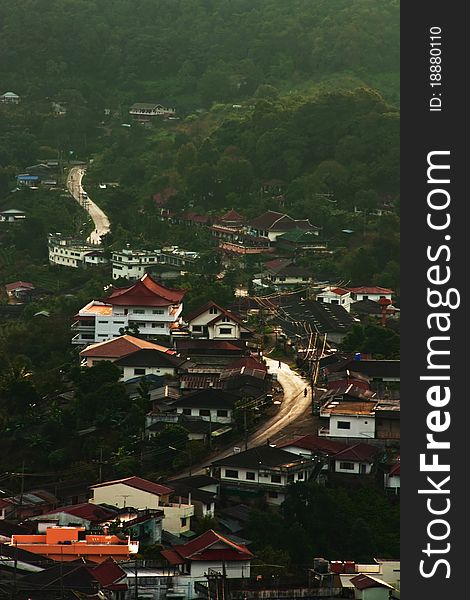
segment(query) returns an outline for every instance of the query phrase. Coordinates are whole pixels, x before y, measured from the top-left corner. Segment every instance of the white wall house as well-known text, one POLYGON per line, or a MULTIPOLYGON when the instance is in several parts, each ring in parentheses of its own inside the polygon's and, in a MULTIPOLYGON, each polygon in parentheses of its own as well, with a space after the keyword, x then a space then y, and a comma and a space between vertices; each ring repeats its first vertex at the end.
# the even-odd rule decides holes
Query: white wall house
POLYGON ((351 294, 353 301, 371 300, 377 302, 381 299, 387 299, 391 301, 394 291, 390 289, 386 288, 370 286, 363 286, 359 287, 354 287, 348 288, 351 294))
POLYGON ((121 368, 122 374, 122 381, 126 381, 135 377, 148 375, 165 376, 175 376, 179 368, 184 364, 185 360, 156 349, 143 349, 118 359, 114 363, 121 368))
POLYGON ((325 421, 328 419, 328 426, 321 426, 318 433, 321 436, 344 438, 352 438, 371 439, 375 438, 375 410, 376 402, 371 402, 331 401, 321 408, 320 413, 320 418, 325 421))
POLYGON ((350 312, 350 308, 353 301, 349 290, 342 288, 330 286, 326 286, 316 297, 316 300, 323 303, 328 304, 334 304, 341 305, 348 312, 350 312))
POLYGON ((202 307, 194 311, 185 317, 185 321, 188 325, 192 336, 205 339, 214 339, 218 340, 227 339, 241 339, 250 335, 251 331, 245 326, 243 322, 238 316, 223 308, 211 301, 202 307))
POLYGON ((130 477, 124 479, 102 483, 91 487, 93 497, 89 500, 95 504, 105 504, 122 508, 128 506, 137 509, 159 509, 164 511, 163 526, 164 530, 177 535, 190 530, 190 520, 194 513, 194 506, 190 504, 169 502, 169 496, 174 492, 171 488, 136 477, 130 477))
POLYGON ((207 572, 212 571, 222 574, 223 572, 228 579, 235 578, 249 578, 251 562, 253 555, 246 546, 232 541, 210 529, 187 544, 175 546, 169 550, 162 551, 162 555, 175 570, 172 582, 178 587, 187 590, 187 600, 199 597, 195 586, 196 582, 207 583, 207 572))
POLYGON ((173 116, 175 113, 175 109, 171 107, 164 107, 163 105, 156 103, 136 103, 131 106, 129 110, 129 114, 135 117, 143 117, 145 118, 163 116, 173 116))
POLYGON ((111 295, 107 299, 93 300, 80 310, 77 316, 77 320, 71 327, 76 333, 71 343, 84 344, 104 341, 122 335, 121 329, 137 327, 139 334, 148 340, 157 336, 169 336, 172 328, 179 324, 183 308, 182 301, 185 292, 164 287, 153 280, 147 273, 133 285, 125 288, 113 288, 111 295))
POLYGON ((211 466, 212 475, 220 479, 221 486, 230 494, 236 495, 238 491, 245 493, 251 490, 255 495, 263 494, 268 504, 279 505, 285 500, 287 486, 298 481, 308 481, 317 465, 315 460, 293 454, 284 450, 265 445, 256 447, 242 452, 236 452, 225 458, 215 462, 211 466))
POLYGON ((384 474, 384 488, 392 490, 397 494, 400 489, 400 461, 391 468, 389 472, 384 474))
POLYGON ((233 420, 233 415, 237 402, 240 400, 238 396, 223 390, 206 389, 191 393, 181 398, 172 404, 172 407, 178 415, 183 415, 189 417, 197 417, 205 421, 222 424, 231 424, 233 420))
POLYGON ((76 241, 56 235, 49 234, 48 245, 49 260, 50 264, 64 266, 74 268, 81 268, 89 266, 94 266, 106 264, 109 262, 102 251, 98 250, 96 246, 76 241))

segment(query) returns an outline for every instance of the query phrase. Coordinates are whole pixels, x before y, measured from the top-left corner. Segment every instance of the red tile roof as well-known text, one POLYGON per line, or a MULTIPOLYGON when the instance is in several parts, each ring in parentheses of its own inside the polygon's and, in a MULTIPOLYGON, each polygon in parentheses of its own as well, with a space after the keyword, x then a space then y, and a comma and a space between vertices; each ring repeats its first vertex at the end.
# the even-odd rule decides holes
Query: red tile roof
POLYGON ((392 586, 391 586, 385 582, 378 579, 368 575, 360 574, 355 577, 351 578, 351 582, 358 590, 362 590, 370 588, 374 588, 383 587, 392 589, 392 586))
POLYGON ((389 476, 399 476, 400 474, 400 463, 399 461, 390 469, 389 474, 389 476))
POLYGON ((143 349, 151 349, 166 353, 171 355, 176 354, 176 351, 129 335, 125 335, 109 340, 92 344, 80 352, 80 356, 87 357, 120 358, 143 349))
POLYGON ((330 291, 338 295, 344 295, 350 293, 350 291, 351 290, 338 287, 334 288, 333 287, 330 291))
POLYGON ((359 443, 340 451, 332 457, 336 460, 345 460, 355 462, 364 462, 373 463, 375 458, 379 451, 378 448, 371 445, 362 443, 359 443))
MULTIPOLYGON (((110 557, 96 566, 90 567, 86 567, 89 572, 103 588, 108 588, 114 585, 125 577, 126 577, 126 572, 110 557)), ((127 584, 126 587, 121 589, 127 589, 127 584)))
POLYGON ((244 217, 233 208, 219 218, 222 221, 244 221, 244 217))
POLYGON ((14 290, 22 288, 27 289, 31 289, 31 290, 35 289, 35 287, 32 283, 20 281, 15 282, 4 285, 7 292, 10 292, 14 290))
POLYGON ((176 545, 170 550, 161 553, 171 564, 180 564, 189 561, 238 561, 251 559, 253 555, 245 545, 237 544, 213 530, 209 530, 186 544, 182 545, 176 545), (211 548, 216 545, 224 544, 225 548, 211 548))
POLYGON ((103 302, 113 305, 132 306, 166 306, 181 303, 186 291, 167 288, 153 280, 149 274, 145 274, 136 282, 133 285, 121 288, 114 287, 110 297, 102 299, 103 302))
POLYGON ((102 522, 115 516, 115 513, 100 506, 89 502, 70 506, 62 506, 48 512, 44 517, 62 512, 73 516, 87 520, 93 523, 102 522))
POLYGON ((227 365, 226 369, 240 369, 244 367, 246 369, 261 370, 266 371, 268 370, 267 366, 263 363, 252 357, 243 357, 228 365, 227 365))
POLYGON ((159 496, 171 494, 174 490, 172 488, 152 482, 136 476, 105 482, 90 487, 93 489, 117 484, 121 484, 159 496))

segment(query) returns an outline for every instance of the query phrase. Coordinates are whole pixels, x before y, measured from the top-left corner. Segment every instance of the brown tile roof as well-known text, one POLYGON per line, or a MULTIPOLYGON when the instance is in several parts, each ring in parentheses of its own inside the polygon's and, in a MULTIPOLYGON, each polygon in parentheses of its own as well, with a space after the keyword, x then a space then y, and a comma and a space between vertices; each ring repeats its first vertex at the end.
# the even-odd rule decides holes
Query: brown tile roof
POLYGON ((277 445, 281 448, 290 447, 295 447, 308 450, 314 452, 318 451, 330 454, 335 454, 340 451, 345 450, 348 446, 344 444, 321 437, 312 435, 306 435, 277 445))
POLYGON ((209 530, 186 544, 182 545, 175 545, 172 550, 162 552, 162 555, 172 564, 180 564, 189 561, 232 561, 249 560, 254 556, 245 545, 237 544, 213 530, 209 530), (220 548, 212 549, 212 546, 222 544, 226 547, 222 549, 220 548))
POLYGON ((167 348, 129 335, 125 335, 109 340, 92 344, 80 352, 80 356, 87 357, 121 358, 142 349, 151 349, 166 353, 171 355, 176 354, 176 351, 167 348))
POLYGON ((172 488, 152 482, 136 476, 105 482, 91 486, 91 489, 108 486, 116 484, 121 484, 159 496, 171 494, 174 490, 172 488))
POLYGON ((150 275, 146 273, 136 282, 130 286, 119 288, 113 287, 113 291, 109 297, 101 300, 112 305, 135 306, 167 306, 173 304, 177 304, 181 302, 186 292, 183 290, 178 290, 167 288, 155 281, 150 275))
POLYGON ((361 443, 357 444, 349 447, 335 454, 333 457, 336 460, 344 460, 356 462, 364 462, 373 463, 375 458, 379 452, 379 449, 377 447, 367 444, 361 443))

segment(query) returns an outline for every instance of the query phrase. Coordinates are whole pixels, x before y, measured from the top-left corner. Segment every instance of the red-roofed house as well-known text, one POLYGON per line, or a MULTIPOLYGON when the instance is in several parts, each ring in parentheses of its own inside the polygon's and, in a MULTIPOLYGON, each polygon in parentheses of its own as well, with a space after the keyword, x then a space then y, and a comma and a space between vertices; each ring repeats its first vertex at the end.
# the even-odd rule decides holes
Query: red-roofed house
POLYGON ((376 459, 379 452, 378 448, 369 444, 359 443, 341 450, 332 457, 332 462, 334 462, 334 471, 337 473, 358 474, 365 475, 372 473, 372 467, 376 459))
POLYGON ((163 551, 162 554, 169 564, 178 570, 177 585, 181 586, 188 585, 188 599, 196 597, 194 585, 197 581, 207 582, 206 575, 210 569, 220 573, 226 573, 227 578, 250 578, 250 566, 253 555, 245 545, 235 543, 226 537, 213 530, 209 530, 186 544, 182 545, 175 545, 169 550, 163 551))
POLYGON ((194 514, 194 508, 193 504, 175 503, 169 503, 169 497, 174 492, 172 488, 137 477, 133 476, 117 480, 100 483, 91 487, 93 496, 89 501, 95 504, 105 504, 121 508, 130 507, 137 509, 160 509, 164 511, 163 529, 175 535, 179 535, 190 530, 190 519, 194 514))
POLYGON ((100 342, 89 346, 80 352, 80 356, 86 360, 86 366, 90 367, 95 365, 98 361, 107 360, 113 362, 142 350, 153 350, 172 356, 176 355, 176 351, 157 344, 128 335, 124 335, 104 342, 100 342))
POLYGON ((30 518, 31 521, 39 522, 38 529, 40 533, 48 527, 52 525, 57 526, 82 526, 89 530, 92 526, 115 518, 117 513, 104 507, 87 502, 75 505, 59 507, 40 516, 30 518))
POLYGON ((214 301, 209 301, 208 303, 186 316, 184 320, 188 323, 191 335, 198 338, 219 340, 228 339, 245 339, 251 336, 252 332, 248 329, 240 318, 235 314, 219 306, 214 301))
POLYGON ((172 329, 179 325, 181 321, 180 317, 183 307, 182 300, 186 291, 167 288, 154 280, 148 273, 131 285, 121 288, 113 287, 109 297, 92 301, 79 311, 76 321, 71 328, 77 333, 71 342, 83 345, 107 340, 120 336, 120 332, 127 327, 137 327, 140 334, 147 339, 157 336, 169 336, 172 329))
POLYGON ((326 304, 334 304, 341 305, 348 312, 350 312, 350 308, 353 301, 350 290, 345 288, 334 286, 328 286, 323 289, 321 293, 317 294, 316 299, 317 301, 322 302, 326 304))
POLYGON ((355 589, 355 598, 358 600, 388 600, 390 597, 390 593, 394 588, 385 582, 371 575, 360 574, 355 577, 351 578, 350 582, 352 583, 355 589))
POLYGON ((390 289, 376 286, 361 286, 359 287, 352 287, 348 288, 351 294, 353 301, 371 300, 377 302, 381 299, 387 299, 391 301, 394 291, 390 289))
POLYGON ((17 281, 5 285, 5 288, 8 298, 14 300, 26 300, 30 299, 36 287, 32 283, 21 281, 17 281))

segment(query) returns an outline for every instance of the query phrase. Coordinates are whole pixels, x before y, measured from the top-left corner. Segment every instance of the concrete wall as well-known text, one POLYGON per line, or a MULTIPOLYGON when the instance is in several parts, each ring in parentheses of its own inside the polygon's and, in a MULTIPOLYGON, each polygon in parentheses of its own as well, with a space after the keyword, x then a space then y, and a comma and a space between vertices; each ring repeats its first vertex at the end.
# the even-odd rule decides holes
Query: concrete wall
POLYGON ((155 509, 159 508, 160 501, 160 497, 154 494, 131 487, 122 483, 118 483, 92 489, 93 496, 91 501, 96 504, 108 504, 112 506, 116 506, 121 508, 126 506, 138 509, 143 509, 148 508, 155 509))

